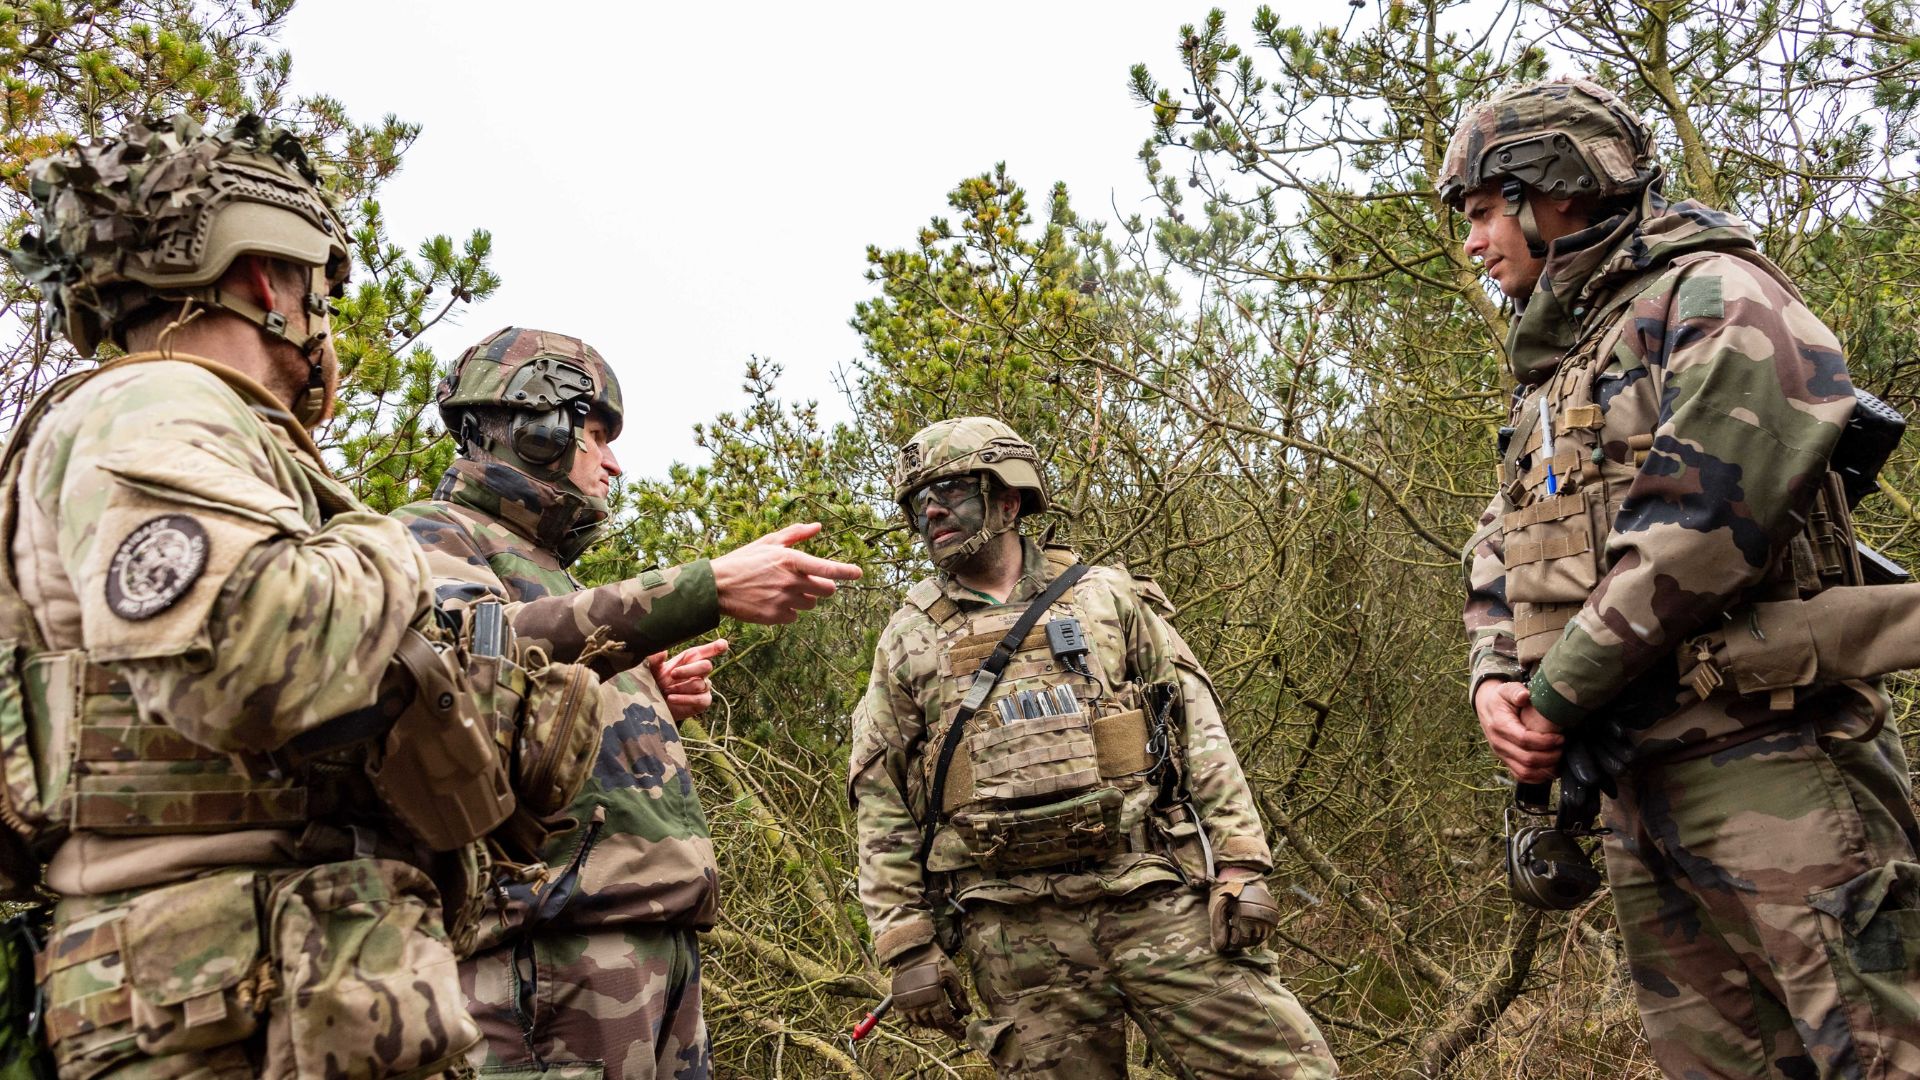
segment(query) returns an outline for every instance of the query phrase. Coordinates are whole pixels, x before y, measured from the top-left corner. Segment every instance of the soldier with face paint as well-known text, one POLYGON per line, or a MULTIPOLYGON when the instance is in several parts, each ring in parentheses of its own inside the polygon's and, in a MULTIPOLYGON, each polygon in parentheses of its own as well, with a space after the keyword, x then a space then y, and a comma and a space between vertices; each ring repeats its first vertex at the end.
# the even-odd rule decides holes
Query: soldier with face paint
MULTIPOLYGON (((1821 626, 1828 604, 1865 596, 1843 484, 1829 460, 1856 404, 1839 344, 1738 218, 1696 203, 1665 201, 1648 129, 1614 93, 1574 78, 1510 89, 1469 110, 1448 149, 1439 194, 1468 218, 1465 247, 1516 306, 1508 347, 1516 387, 1496 493, 1464 553, 1473 704, 1490 747, 1525 785, 1560 781, 1563 826, 1584 826, 1603 791, 1606 868, 1646 1031, 1660 1065, 1674 1077, 1864 1077, 1920 1075, 1920 871, 1907 765, 1871 658, 1888 654, 1880 622, 1821 626)), ((1519 894, 1550 903, 1553 890, 1522 851, 1514 879, 1519 894)))
POLYGON ((727 642, 714 640, 668 659, 662 650, 715 628, 723 615, 755 623, 788 623, 861 571, 796 550, 819 526, 791 526, 731 553, 584 590, 567 569, 603 531, 611 482, 622 473, 611 447, 627 417, 616 376, 597 350, 574 337, 509 326, 463 352, 437 393, 443 419, 461 451, 431 499, 395 511, 427 553, 437 587, 448 601, 487 596, 510 602, 507 615, 523 656, 558 665, 583 664, 593 675, 569 674, 569 684, 594 696, 595 707, 570 720, 543 709, 566 695, 531 692, 516 780, 543 789, 555 783, 543 760, 581 760, 586 776, 543 804, 539 821, 517 814, 499 838, 545 866, 503 867, 477 953, 462 963, 461 978, 486 1037, 471 1056, 483 1076, 703 1080, 711 1071, 700 993, 698 931, 712 926, 719 902, 712 844, 676 722, 704 710, 711 699, 706 677, 727 642))
POLYGON ((1130 1016, 1179 1076, 1225 1079, 1331 1077, 1336 1069, 1318 1029, 1278 978, 1275 955, 1261 947, 1280 914, 1262 876, 1272 868, 1270 852, 1208 678, 1169 621, 1172 609, 1156 584, 1115 567, 1087 568, 1066 548, 1044 547, 1016 531, 1021 518, 1049 507, 1034 449, 997 419, 971 417, 932 424, 901 448, 894 493, 940 573, 916 584, 881 636, 866 693, 853 718, 849 795, 857 810, 861 896, 901 1017, 966 1038, 1007 1077, 1116 1078, 1126 1075, 1126 1023, 1130 1016), (971 1023, 954 956, 967 960, 988 1015, 971 1023))

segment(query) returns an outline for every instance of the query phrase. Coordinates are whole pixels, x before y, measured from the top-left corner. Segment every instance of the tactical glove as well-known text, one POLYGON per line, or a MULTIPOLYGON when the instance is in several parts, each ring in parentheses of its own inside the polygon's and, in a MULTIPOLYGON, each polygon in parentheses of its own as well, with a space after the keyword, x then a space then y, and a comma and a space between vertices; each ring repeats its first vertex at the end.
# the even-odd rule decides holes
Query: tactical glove
MULTIPOLYGON (((1563 749, 1563 790, 1576 783, 1583 789, 1605 794, 1610 798, 1618 798, 1613 770, 1595 742, 1583 732, 1568 738, 1563 749)), ((1593 803, 1597 809, 1598 801, 1596 797, 1593 803)))
POLYGON ((891 985, 894 1009, 911 1024, 938 1030, 956 1039, 965 1038, 964 1018, 970 1014, 971 1008, 957 969, 949 957, 935 945, 929 944, 904 954, 896 959, 891 985))
POLYGON ((1209 901, 1209 917, 1211 944, 1216 952, 1229 954, 1260 945, 1278 924, 1279 912, 1271 893, 1262 879, 1218 881, 1213 885, 1209 901))

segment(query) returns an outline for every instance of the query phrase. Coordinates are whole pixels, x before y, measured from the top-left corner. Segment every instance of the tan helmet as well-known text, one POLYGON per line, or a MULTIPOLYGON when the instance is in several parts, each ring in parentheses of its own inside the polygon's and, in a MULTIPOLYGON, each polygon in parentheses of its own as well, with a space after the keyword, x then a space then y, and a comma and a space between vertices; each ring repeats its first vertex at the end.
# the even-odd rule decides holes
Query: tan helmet
POLYGON ((975 416, 942 421, 923 428, 900 449, 893 474, 893 495, 904 512, 909 494, 929 483, 948 477, 980 473, 992 475, 1009 488, 1022 492, 1021 515, 1049 510, 1050 499, 1034 448, 1006 424, 994 418, 975 416))
POLYGON ((297 136, 250 115, 216 135, 182 114, 169 120, 130 123, 119 137, 75 147, 36 161, 28 168, 34 220, 6 256, 25 278, 40 288, 48 303, 50 331, 65 334, 81 352, 91 354, 105 341, 124 347, 123 333, 134 317, 163 302, 192 301, 246 318, 272 337, 294 343, 317 365, 325 330, 298 337, 289 332, 286 318, 218 287, 221 278, 240 254, 261 254, 314 269, 304 306, 314 319, 327 315, 326 296, 338 295, 350 272, 346 234, 297 136))
POLYGON ((1660 178, 1650 131, 1641 118, 1617 94, 1585 78, 1565 77, 1504 90, 1467 110, 1449 143, 1436 191, 1455 211, 1463 208, 1466 195, 1489 183, 1501 182, 1510 204, 1520 201, 1520 185, 1554 198, 1585 196, 1605 200, 1645 189, 1660 178))

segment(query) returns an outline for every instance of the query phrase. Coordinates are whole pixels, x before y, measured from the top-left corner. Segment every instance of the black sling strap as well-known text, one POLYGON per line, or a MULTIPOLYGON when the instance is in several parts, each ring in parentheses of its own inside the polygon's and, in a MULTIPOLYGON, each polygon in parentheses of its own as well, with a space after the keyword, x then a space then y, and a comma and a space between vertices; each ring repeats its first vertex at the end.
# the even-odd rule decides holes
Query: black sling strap
POLYGON ((1085 563, 1075 563, 1054 579, 1023 613, 1018 621, 980 666, 944 738, 937 760, 930 790, 928 811, 921 844, 916 859, 925 868, 937 826, 941 820, 945 785, 951 761, 967 724, 989 696, 1012 657, 1040 617, 1090 569, 1085 563))

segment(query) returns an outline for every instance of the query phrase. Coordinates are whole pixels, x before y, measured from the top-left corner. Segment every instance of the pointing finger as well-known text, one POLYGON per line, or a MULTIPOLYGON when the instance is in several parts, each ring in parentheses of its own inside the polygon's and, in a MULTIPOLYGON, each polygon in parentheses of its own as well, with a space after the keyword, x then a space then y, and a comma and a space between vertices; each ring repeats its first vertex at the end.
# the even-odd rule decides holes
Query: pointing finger
POLYGON ((863 570, 858 565, 825 559, 803 553, 796 552, 790 565, 798 572, 820 578, 847 581, 858 580, 863 577, 863 570))
POLYGON ((762 536, 751 542, 751 545, 770 545, 790 547, 811 538, 819 533, 822 527, 818 522, 792 524, 762 536))

